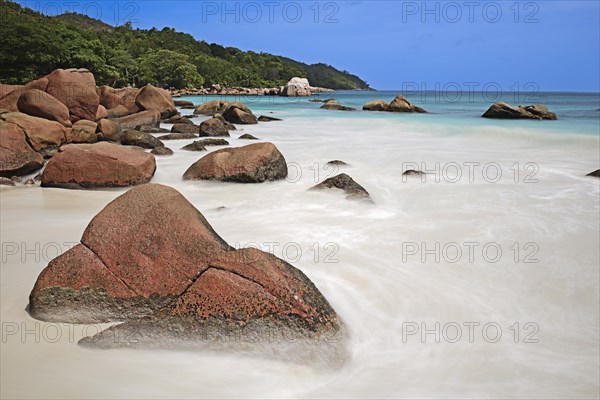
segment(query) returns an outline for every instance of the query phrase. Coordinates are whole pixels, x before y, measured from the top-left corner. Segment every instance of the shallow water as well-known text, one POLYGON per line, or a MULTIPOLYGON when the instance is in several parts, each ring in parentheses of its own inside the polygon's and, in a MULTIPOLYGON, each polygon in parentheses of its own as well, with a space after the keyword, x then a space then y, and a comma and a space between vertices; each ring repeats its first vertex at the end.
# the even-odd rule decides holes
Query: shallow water
MULTIPOLYGON (((76 242, 92 217, 124 190, 86 191, 16 187, 1 189, 1 238, 2 398, 248 398, 515 397, 522 398, 599 397, 599 342, 600 180, 583 176, 600 167, 599 120, 591 114, 576 121, 493 121, 478 119, 479 105, 429 105, 436 115, 406 115, 318 110, 319 103, 266 98, 247 102, 255 112, 281 117, 284 121, 244 127, 233 133, 232 147, 252 143, 234 138, 245 132, 275 143, 289 162, 290 177, 285 181, 253 185, 182 181, 183 172, 205 153, 177 151, 192 140, 166 142, 176 155, 157 158, 158 167, 153 182, 177 187, 205 216, 218 233, 233 246, 257 246, 291 262, 313 281, 344 320, 349 330, 351 359, 342 369, 333 371, 235 355, 156 351, 92 351, 75 345, 79 337, 96 332, 101 326, 50 324, 31 319, 25 309, 34 281, 47 262, 76 242), (307 192, 308 188, 337 172, 346 172, 370 192, 376 206, 345 200, 340 193, 307 192), (407 168, 423 168, 431 172, 426 178, 400 176, 407 168), (352 165, 337 170, 325 169, 325 163, 337 158, 352 165), (455 108, 455 112, 442 113, 444 108, 455 108)), ((343 104, 360 105, 367 98, 393 98, 389 93, 334 94, 343 104)), ((590 113, 597 105, 597 95, 579 100, 590 113)), ((566 99, 563 107, 578 108, 566 99)))

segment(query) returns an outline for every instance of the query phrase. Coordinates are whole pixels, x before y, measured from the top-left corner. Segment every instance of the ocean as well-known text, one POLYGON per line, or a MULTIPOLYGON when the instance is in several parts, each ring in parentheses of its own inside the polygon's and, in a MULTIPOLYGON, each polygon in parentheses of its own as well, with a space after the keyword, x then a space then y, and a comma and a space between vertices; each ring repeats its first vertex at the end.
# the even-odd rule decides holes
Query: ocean
MULTIPOLYGON (((599 397, 600 335, 600 179, 584 176, 600 167, 600 93, 479 94, 419 92, 406 97, 431 113, 421 114, 323 110, 308 98, 192 96, 180 98, 197 104, 217 98, 242 101, 255 112, 284 120, 239 127, 229 140, 233 147, 253 143, 236 138, 245 132, 277 145, 288 163, 288 179, 264 184, 183 182, 183 172, 206 153, 180 151, 192 139, 165 142, 176 154, 157 158, 157 170, 152 182, 175 187, 204 214, 217 232, 234 247, 253 246, 271 252, 302 270, 327 298, 348 327, 350 359, 341 369, 330 370, 232 354, 164 351, 88 350, 76 345, 78 338, 96 333, 102 327, 46 323, 32 319, 26 312, 29 294, 40 271, 55 257, 78 241, 91 218, 126 189, 88 191, 21 187, 0 188, 2 253, 1 284, 2 352, 2 398, 173 398, 595 398, 599 397), (513 104, 545 104, 559 116, 557 121, 491 120, 479 116, 498 99, 513 104), (369 192, 375 204, 347 201, 341 193, 306 190, 341 171, 350 175, 369 192), (423 177, 401 175, 407 168, 427 171, 423 177), (325 163, 339 159, 350 165, 332 168, 325 163)), ((343 92, 320 94, 318 98, 336 98, 341 104, 358 108, 371 99, 392 100, 399 92, 343 92)))

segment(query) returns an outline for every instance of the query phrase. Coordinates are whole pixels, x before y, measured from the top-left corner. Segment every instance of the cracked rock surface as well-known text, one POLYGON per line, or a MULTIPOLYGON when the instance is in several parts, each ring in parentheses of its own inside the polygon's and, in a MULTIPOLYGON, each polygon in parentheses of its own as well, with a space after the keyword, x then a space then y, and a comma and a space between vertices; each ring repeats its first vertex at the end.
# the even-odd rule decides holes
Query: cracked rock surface
POLYGON ((271 254, 255 249, 234 250, 216 233, 198 210, 174 189, 163 185, 147 184, 133 188, 106 206, 88 225, 79 244, 55 259, 41 273, 30 295, 30 312, 33 317, 52 322, 85 323, 125 321, 93 336, 82 339, 80 345, 97 348, 151 348, 221 350, 236 351, 303 362, 317 362, 329 365, 340 365, 346 357, 343 324, 331 306, 311 281, 299 270, 271 254))

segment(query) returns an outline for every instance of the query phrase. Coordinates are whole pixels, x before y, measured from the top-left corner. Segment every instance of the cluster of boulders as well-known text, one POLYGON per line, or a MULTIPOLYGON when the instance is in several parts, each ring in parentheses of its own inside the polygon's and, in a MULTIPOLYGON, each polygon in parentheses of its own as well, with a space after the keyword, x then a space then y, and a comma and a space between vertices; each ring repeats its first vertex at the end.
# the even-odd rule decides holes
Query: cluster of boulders
POLYGON ((549 112, 548 108, 544 105, 513 106, 503 102, 497 102, 490 107, 482 116, 483 118, 500 119, 524 119, 547 120, 556 120, 557 118, 556 114, 552 112, 549 112))
POLYGON ((83 338, 79 344, 96 348, 114 348, 118 347, 222 350, 257 354, 303 362, 320 362, 326 365, 341 365, 346 357, 344 326, 337 314, 312 282, 299 270, 273 255, 253 248, 236 250, 229 245, 216 233, 202 214, 175 189, 162 185, 148 184, 135 187, 108 204, 90 223, 84 232, 80 243, 55 259, 41 272, 30 294, 29 311, 34 318, 52 322, 84 324, 110 322, 123 322, 93 336, 83 338))
POLYGON ((390 104, 383 100, 373 100, 368 102, 363 106, 363 110, 368 111, 375 111, 398 112, 406 112, 410 113, 414 112, 419 113, 426 113, 427 111, 420 107, 413 105, 405 96, 400 95, 394 98, 390 104))
POLYGON ((349 111, 354 111, 357 109, 350 107, 341 105, 334 99, 329 99, 323 102, 325 103, 319 108, 324 109, 332 110, 349 111))
POLYGON ((285 86, 268 88, 225 87, 218 84, 213 84, 210 88, 184 89, 170 89, 170 93, 175 97, 194 95, 230 95, 253 96, 309 96, 315 93, 333 92, 334 90, 326 88, 316 87, 311 86, 306 78, 293 77, 285 86))
MULTIPOLYGON (((57 163, 61 162, 62 177, 67 169, 82 169, 67 163, 76 159, 84 163, 107 162, 105 170, 118 169, 125 163, 135 169, 143 164, 143 170, 136 171, 136 177, 113 176, 111 181, 118 187, 125 182, 147 182, 148 171, 154 171, 154 161, 152 156, 141 154, 137 149, 112 147, 108 142, 99 146, 91 144, 101 141, 128 144, 127 130, 145 126, 158 127, 160 120, 176 114, 177 110, 170 95, 165 90, 148 85, 142 88, 113 89, 107 86, 97 87, 93 73, 84 69, 58 69, 46 76, 23 85, 0 85, 0 138, 2 142, 0 149, 0 176, 6 177, 19 176, 33 172, 43 167, 45 159, 51 158, 51 170, 55 170, 57 163), (142 163, 140 157, 145 159, 142 163)), ((89 176, 81 176, 67 182, 57 182, 58 186, 80 185, 85 187, 94 180, 88 181, 89 176)), ((52 180, 48 176, 45 180, 42 175, 42 184, 52 186, 52 180)), ((94 173, 99 174, 103 167, 98 167, 94 173)))
MULTIPOLYGON (((96 87, 94 75, 85 69, 60 69, 42 78, 24 85, 0 85, 0 184, 11 185, 21 181, 19 177, 40 170, 48 159, 46 167, 36 178, 42 186, 71 188, 120 187, 150 182, 156 168, 155 155, 170 155, 174 152, 165 146, 164 141, 205 137, 228 137, 236 128, 234 124, 255 124, 261 121, 276 121, 280 119, 267 116, 256 117, 248 107, 239 102, 210 101, 195 108, 192 102, 176 102, 166 90, 149 85, 139 88, 116 89, 106 86, 96 87), (194 108, 194 115, 180 116, 177 105, 194 108), (213 116, 197 125, 190 118, 199 115, 213 116), (159 127, 161 122, 173 124, 170 130, 159 127), (152 154, 146 153, 141 149, 150 149, 152 154), (157 138, 156 133, 166 133, 157 138)), ((209 178, 202 171, 199 176, 190 175, 190 179, 209 179, 236 180, 235 176, 244 182, 278 179, 287 175, 287 170, 281 167, 281 159, 274 170, 264 171, 261 162, 268 166, 270 162, 262 156, 261 149, 266 143, 252 147, 259 153, 253 159, 247 150, 240 150, 240 156, 230 158, 238 164, 224 166, 224 171, 209 178), (231 176, 230 168, 244 168, 246 172, 231 176), (249 159, 244 167, 244 157, 249 159)), ((206 150, 205 145, 229 145, 225 140, 200 140, 187 146, 185 150, 206 150)), ((242 139, 258 140, 253 135, 245 134, 242 139)), ((238 151, 230 149, 234 156, 238 151)), ((201 165, 210 165, 206 161, 201 165)))

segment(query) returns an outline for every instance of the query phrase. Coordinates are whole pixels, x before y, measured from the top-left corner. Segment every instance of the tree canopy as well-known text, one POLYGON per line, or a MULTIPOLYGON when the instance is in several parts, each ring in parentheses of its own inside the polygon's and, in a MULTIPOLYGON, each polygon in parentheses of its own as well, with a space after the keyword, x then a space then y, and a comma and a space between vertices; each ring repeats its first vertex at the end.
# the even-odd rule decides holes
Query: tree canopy
POLYGON ((165 87, 188 88, 218 84, 226 86, 261 87, 282 86, 294 76, 308 78, 312 85, 334 89, 369 89, 368 84, 355 75, 340 71, 326 64, 309 65, 286 58, 265 53, 258 53, 196 40, 193 36, 176 31, 171 28, 145 30, 132 28, 130 23, 114 27, 81 14, 69 13, 53 17, 46 16, 10 1, 0 0, 0 14, 4 19, 0 25, 0 35, 4 42, 0 49, 0 83, 21 84, 47 74, 58 68, 86 68, 93 72, 99 85, 104 84, 115 86, 153 84, 165 87))

